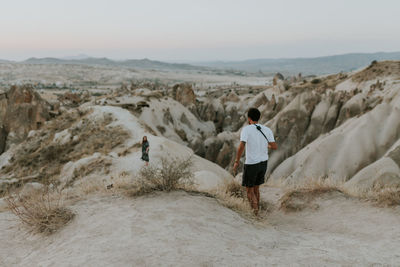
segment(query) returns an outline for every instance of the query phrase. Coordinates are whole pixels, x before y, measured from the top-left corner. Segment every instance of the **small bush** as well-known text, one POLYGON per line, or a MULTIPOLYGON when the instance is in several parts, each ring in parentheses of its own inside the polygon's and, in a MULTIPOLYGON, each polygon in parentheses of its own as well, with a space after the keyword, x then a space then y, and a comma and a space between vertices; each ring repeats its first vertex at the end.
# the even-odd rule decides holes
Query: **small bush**
POLYGON ((102 96, 105 94, 103 93, 98 92, 95 92, 91 93, 91 95, 97 97, 102 96))
POLYGON ((21 220, 21 222, 30 228, 35 232, 39 233, 50 234, 55 232, 64 226, 74 218, 75 214, 64 206, 63 207, 61 199, 62 197, 61 192, 56 192, 47 188, 40 191, 33 191, 29 196, 12 195, 7 198, 6 201, 10 210, 21 220))
POLYGON ((310 82, 313 84, 317 84, 321 82, 321 80, 319 79, 314 79, 310 82))
POLYGON ((193 179, 194 176, 191 168, 192 168, 193 163, 191 158, 185 159, 173 158, 171 159, 165 157, 161 159, 161 166, 158 167, 153 165, 142 167, 136 180, 132 183, 119 184, 118 187, 126 192, 130 196, 138 196, 150 193, 156 191, 168 191, 166 192, 182 189, 188 189, 194 184, 193 179))

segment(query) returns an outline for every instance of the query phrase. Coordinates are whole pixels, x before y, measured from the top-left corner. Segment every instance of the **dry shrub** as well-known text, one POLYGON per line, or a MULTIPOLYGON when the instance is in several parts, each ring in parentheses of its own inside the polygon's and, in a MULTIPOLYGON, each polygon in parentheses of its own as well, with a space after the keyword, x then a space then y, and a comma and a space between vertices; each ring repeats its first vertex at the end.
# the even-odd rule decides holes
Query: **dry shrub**
POLYGON ((355 188, 350 189, 344 188, 338 183, 333 183, 329 180, 312 180, 302 185, 290 188, 282 197, 280 200, 280 208, 286 212, 299 211, 309 208, 314 209, 318 209, 319 206, 313 202, 314 199, 322 195, 332 193, 338 193, 345 197, 356 198, 363 201, 368 201, 380 207, 387 207, 400 206, 400 186, 383 186, 378 184, 367 191, 355 188))
POLYGON ((184 159, 174 158, 170 159, 165 157, 161 159, 161 166, 159 167, 152 165, 142 167, 139 172, 139 175, 133 183, 121 183, 116 186, 121 189, 130 196, 138 196, 147 194, 156 191, 166 191, 168 192, 183 189, 189 189, 194 184, 193 179, 192 164, 193 166, 192 158, 184 159))
POLYGON ((26 196, 16 195, 12 195, 5 199, 10 210, 20 219, 22 223, 29 227, 33 231, 38 233, 51 234, 60 229, 73 219, 75 215, 74 213, 63 205, 61 191, 50 190, 47 186, 46 189, 38 191, 34 191, 30 194, 26 196))
POLYGON ((321 80, 316 78, 317 79, 313 79, 311 82, 312 84, 316 84, 321 83, 321 80))
POLYGON ((236 198, 247 199, 247 195, 245 187, 244 187, 238 182, 234 180, 231 180, 231 181, 224 184, 225 192, 229 195, 236 198))
MULTIPOLYGON (((251 207, 247 198, 247 193, 245 188, 240 183, 235 180, 231 180, 225 183, 216 190, 210 193, 211 196, 216 199, 219 203, 228 208, 236 212, 243 217, 251 219, 255 219, 254 212, 251 207)), ((260 199, 259 208, 259 214, 265 214, 270 212, 274 209, 274 205, 266 201, 260 199)), ((258 219, 261 217, 257 217, 258 219)))
POLYGON ((307 208, 318 209, 319 205, 312 203, 315 198, 320 196, 324 194, 336 192, 343 193, 336 185, 329 184, 322 180, 313 180, 300 186, 289 189, 289 191, 284 194, 280 200, 280 209, 286 212, 292 212, 301 211, 307 208))
POLYGON ((366 198, 374 202, 379 206, 388 207, 396 206, 400 206, 400 188, 398 187, 387 187, 382 189, 371 191, 366 198))

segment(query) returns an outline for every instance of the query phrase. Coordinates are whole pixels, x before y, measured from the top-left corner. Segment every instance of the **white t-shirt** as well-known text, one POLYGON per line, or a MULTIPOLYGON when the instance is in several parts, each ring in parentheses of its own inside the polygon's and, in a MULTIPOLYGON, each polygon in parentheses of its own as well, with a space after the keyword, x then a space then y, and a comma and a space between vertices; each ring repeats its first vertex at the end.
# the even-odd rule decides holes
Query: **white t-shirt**
POLYGON ((258 124, 257 125, 261 126, 261 129, 265 136, 269 139, 267 140, 257 128, 253 123, 252 125, 248 125, 243 128, 240 135, 240 141, 246 142, 246 157, 245 164, 255 164, 264 161, 268 160, 268 145, 268 141, 270 142, 275 142, 274 137, 272 131, 268 127, 258 124))

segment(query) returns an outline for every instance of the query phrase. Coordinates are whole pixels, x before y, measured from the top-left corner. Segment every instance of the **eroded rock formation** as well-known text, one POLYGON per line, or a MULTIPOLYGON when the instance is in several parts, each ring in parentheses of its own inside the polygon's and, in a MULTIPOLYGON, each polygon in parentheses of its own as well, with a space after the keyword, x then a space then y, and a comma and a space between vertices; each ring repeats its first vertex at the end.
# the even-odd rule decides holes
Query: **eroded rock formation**
POLYGON ((190 106, 196 103, 196 97, 195 95, 191 84, 183 83, 181 84, 176 84, 172 89, 172 97, 179 102, 185 106, 190 106))
POLYGON ((5 144, 5 138, 10 135, 13 137, 7 140, 18 143, 25 139, 30 131, 39 129, 45 122, 47 120, 51 117, 50 112, 52 108, 51 105, 41 98, 39 94, 29 85, 22 86, 12 86, 9 91, 3 93, 0 97, 0 130, 0 148, 3 147, 3 151, 10 143, 5 144))

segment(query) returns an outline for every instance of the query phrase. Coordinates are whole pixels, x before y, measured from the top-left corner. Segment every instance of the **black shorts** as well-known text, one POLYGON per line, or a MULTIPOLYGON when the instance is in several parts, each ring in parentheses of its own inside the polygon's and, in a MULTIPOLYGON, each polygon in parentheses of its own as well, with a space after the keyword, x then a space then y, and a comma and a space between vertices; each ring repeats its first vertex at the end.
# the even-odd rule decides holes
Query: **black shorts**
POLYGON ((243 173, 242 186, 248 187, 252 187, 257 186, 263 184, 265 180, 265 176, 267 168, 267 165, 268 161, 264 161, 256 164, 245 164, 243 173))

